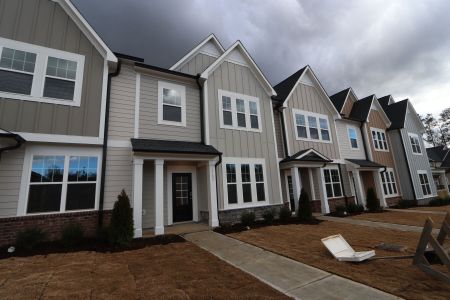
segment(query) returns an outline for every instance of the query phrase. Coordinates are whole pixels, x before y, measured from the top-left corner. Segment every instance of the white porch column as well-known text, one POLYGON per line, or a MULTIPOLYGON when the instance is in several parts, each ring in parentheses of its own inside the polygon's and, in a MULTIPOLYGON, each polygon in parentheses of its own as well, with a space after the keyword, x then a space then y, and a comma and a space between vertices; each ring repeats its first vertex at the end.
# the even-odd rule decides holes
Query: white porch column
POLYGON ((155 171, 154 176, 155 180, 154 185, 155 195, 154 200, 155 198, 155 220, 154 235, 160 235, 164 234, 164 225, 163 221, 164 215, 164 194, 163 190, 164 190, 163 186, 164 182, 164 160, 157 159, 154 162, 155 171))
POLYGON ((323 168, 316 168, 316 172, 318 172, 318 174, 317 174, 320 181, 319 184, 319 191, 321 202, 321 212, 325 214, 330 212, 327 194, 326 192, 326 188, 323 170, 323 168))
POLYGON ((138 238, 142 237, 142 196, 143 174, 143 159, 138 158, 134 158, 133 163, 133 210, 134 232, 134 238, 138 238))
POLYGON ((216 177, 216 172, 215 161, 209 161, 207 173, 208 182, 207 183, 207 189, 209 201, 208 200, 209 226, 212 227, 219 227, 218 212, 217 200, 216 177))
POLYGON ((364 206, 365 208, 366 203, 365 199, 365 195, 362 184, 361 180, 361 176, 359 171, 357 170, 353 170, 352 173, 355 185, 355 192, 357 196, 358 200, 358 204, 360 204, 364 206))
MULTIPOLYGON (((385 197, 383 191, 382 183, 381 178, 381 174, 377 171, 373 171, 373 175, 375 184, 376 190, 377 195, 380 201, 380 205, 384 207, 387 207, 387 205, 385 197)), ((412 192, 415 193, 415 191, 412 192)))
POLYGON ((291 170, 291 174, 293 190, 294 200, 295 208, 295 212, 298 212, 299 204, 299 200, 301 189, 301 183, 300 179, 299 170, 297 167, 292 167, 291 170))

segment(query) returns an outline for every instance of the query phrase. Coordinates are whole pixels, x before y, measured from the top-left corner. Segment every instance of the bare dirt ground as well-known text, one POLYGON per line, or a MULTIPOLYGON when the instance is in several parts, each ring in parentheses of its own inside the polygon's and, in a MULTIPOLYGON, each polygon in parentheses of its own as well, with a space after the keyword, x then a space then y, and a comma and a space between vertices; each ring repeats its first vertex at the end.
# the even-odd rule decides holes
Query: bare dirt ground
POLYGON ((365 213, 351 217, 349 218, 356 219, 365 220, 379 222, 399 224, 423 227, 427 218, 431 217, 436 226, 440 226, 444 219, 445 215, 430 214, 407 212, 387 211, 388 212, 376 213, 365 213))
POLYGON ((112 253, 86 252, 79 252, 63 254, 51 254, 46 256, 18 257, 0 260, 0 299, 159 299, 242 299, 281 299, 288 298, 249 275, 229 265, 194 245, 186 242, 157 245, 136 250, 112 253))
POLYGON ((437 211, 446 212, 450 212, 450 205, 447 205, 445 206, 426 207, 414 207, 408 209, 410 210, 415 210, 432 211, 437 211))
POLYGON ((289 225, 271 226, 230 234, 228 235, 246 242, 327 271, 379 289, 407 299, 449 299, 450 293, 450 286, 433 278, 429 277, 417 268, 412 265, 412 259, 382 260, 367 261, 359 264, 336 261, 321 243, 321 238, 340 233, 356 251, 375 249, 377 257, 378 256, 389 256, 413 254, 419 238, 419 233, 373 228, 327 221, 325 221, 317 225, 289 225), (376 249, 375 245, 385 242, 409 247, 406 253, 390 252, 376 249))

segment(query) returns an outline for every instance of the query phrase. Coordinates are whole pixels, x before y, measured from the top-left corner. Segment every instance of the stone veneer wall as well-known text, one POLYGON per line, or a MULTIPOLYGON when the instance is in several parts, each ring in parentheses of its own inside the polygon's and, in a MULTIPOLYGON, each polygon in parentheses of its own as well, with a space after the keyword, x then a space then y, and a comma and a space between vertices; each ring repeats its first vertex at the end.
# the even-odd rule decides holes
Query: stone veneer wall
MULTIPOLYGON (((68 224, 76 222, 81 224, 84 230, 85 237, 91 237, 96 236, 98 224, 98 211, 89 211, 87 212, 63 213, 27 216, 4 218, 0 218, 0 246, 13 245, 15 241, 17 232, 27 228, 41 228, 47 235, 47 240, 51 241, 60 239, 62 229, 68 224)), ((108 224, 111 216, 111 211, 104 211, 104 225, 108 224)))

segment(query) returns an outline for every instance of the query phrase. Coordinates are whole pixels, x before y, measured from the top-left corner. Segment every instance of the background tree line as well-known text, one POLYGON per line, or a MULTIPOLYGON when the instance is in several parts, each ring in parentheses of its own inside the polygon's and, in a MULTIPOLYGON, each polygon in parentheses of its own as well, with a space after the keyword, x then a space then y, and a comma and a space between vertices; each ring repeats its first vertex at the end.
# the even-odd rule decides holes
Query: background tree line
POLYGON ((420 115, 419 116, 422 121, 425 128, 424 140, 433 146, 450 146, 450 108, 446 108, 441 112, 437 118, 431 114, 428 114, 424 116, 420 115))

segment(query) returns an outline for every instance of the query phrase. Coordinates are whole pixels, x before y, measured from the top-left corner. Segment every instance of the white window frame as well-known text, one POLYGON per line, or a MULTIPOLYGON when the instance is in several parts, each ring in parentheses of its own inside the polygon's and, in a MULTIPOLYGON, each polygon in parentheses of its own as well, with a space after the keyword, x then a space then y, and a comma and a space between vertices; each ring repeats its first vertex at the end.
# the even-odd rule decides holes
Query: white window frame
POLYGON ((394 168, 386 168, 386 169, 383 175, 382 176, 383 171, 382 169, 379 173, 379 177, 383 194, 386 197, 394 197, 399 195, 399 186, 396 180, 396 175, 393 169, 394 168), (389 192, 389 185, 391 186, 391 190, 393 191, 393 184, 395 184, 395 187, 396 193, 392 192, 392 193, 389 192), (383 182, 383 176, 388 179, 387 181, 383 182), (386 186, 386 191, 385 193, 384 186, 385 184, 386 186), (393 177, 393 182, 392 180, 393 177))
POLYGON ((254 132, 262 132, 261 111, 261 107, 260 103, 259 98, 247 95, 232 92, 219 89, 218 92, 218 98, 219 116, 220 128, 225 129, 238 130, 254 132), (225 125, 223 118, 223 110, 222 97, 230 97, 231 101, 232 125, 225 125), (237 113, 236 99, 244 100, 245 109, 245 113, 246 127, 239 127, 237 123, 237 113), (255 102, 257 107, 258 124, 258 128, 251 128, 250 102, 255 102))
POLYGON ((411 147, 411 150, 414 155, 423 155, 423 153, 420 140, 419 137, 419 135, 414 133, 408 133, 409 142, 411 147), (417 146, 420 152, 415 152, 414 150, 414 146, 411 140, 411 139, 415 139, 417 142, 416 148, 417 146))
POLYGON ((430 178, 427 171, 425 170, 417 170, 418 175, 419 179, 419 182, 421 190, 423 197, 432 196, 433 194, 432 188, 431 187, 430 178), (427 179, 427 183, 426 185, 425 183, 425 188, 427 184, 430 192, 429 194, 424 194, 422 186, 424 185, 421 182, 420 177, 421 175, 425 175, 427 179))
MULTIPOLYGON (((177 126, 182 127, 186 127, 186 90, 185 86, 178 84, 168 82, 164 81, 158 81, 158 124, 163 125, 177 126), (181 100, 181 122, 169 121, 163 119, 163 91, 164 87, 166 89, 171 89, 175 90, 180 94, 181 100)), ((169 104, 164 104, 165 105, 171 105, 169 104)), ((171 106, 176 106, 175 104, 171 106)))
MULTIPOLYGON (((27 147, 25 155, 21 181, 21 186, 17 211, 17 216, 34 215, 44 215, 60 213, 72 213, 98 210, 99 203, 101 168, 102 154, 100 149, 88 149, 68 147, 29 146, 31 147, 27 147), (58 183, 63 185, 62 186, 60 205, 60 211, 31 213, 27 213, 28 201, 33 158, 33 156, 65 156, 64 165, 63 181, 58 183), (74 210, 65 211, 67 194, 67 186, 70 184, 77 184, 77 182, 68 182, 69 162, 71 156, 84 156, 97 157, 97 172, 95 198, 94 208, 90 209, 74 210)), ((91 181, 87 182, 79 182, 82 183, 94 183, 91 181)))
MULTIPOLYGON (((47 103, 79 107, 81 103, 82 88, 85 57, 82 55, 35 45, 31 44, 3 38, 0 37, 0 55, 2 52, 4 47, 33 53, 36 53, 36 59, 31 91, 31 95, 26 95, 8 92, 0 91, 0 97, 11 99, 47 103), (73 100, 67 100, 45 97, 43 97, 47 67, 48 56, 74 61, 77 63, 76 77, 75 80, 67 80, 75 82, 74 95, 73 100)), ((66 80, 62 78, 49 76, 52 78, 66 80)), ((0 68, 0 70, 11 71, 11 70, 0 68)))
MULTIPOLYGON (((375 128, 371 127, 370 129, 370 133, 373 146, 375 151, 388 152, 389 152, 389 146, 388 137, 385 130, 379 128, 375 128), (376 145, 375 140, 373 136, 373 132, 379 133, 383 135, 382 136, 384 135, 387 148, 385 150, 383 140, 381 140, 383 147, 382 148, 376 147, 376 145)), ((377 138, 376 137, 377 144, 380 144, 380 140, 378 140, 378 134, 376 134, 377 138)))
POLYGON ((360 142, 358 138, 358 131, 356 127, 348 125, 347 128, 347 134, 349 142, 350 149, 353 150, 358 150, 360 149, 359 144, 360 146, 360 142), (356 140, 357 146, 356 148, 353 147, 351 141, 352 140, 350 136, 350 130, 354 130, 356 136, 356 140))
POLYGON ((300 140, 313 142, 326 143, 332 143, 332 135, 331 124, 327 115, 320 114, 302 110, 296 109, 292 109, 293 126, 295 134, 296 140, 300 140), (302 114, 305 118, 305 124, 306 128, 307 138, 300 137, 298 136, 296 118, 296 114, 302 114), (310 129, 308 117, 314 117, 316 118, 317 128, 319 136, 319 139, 312 139, 310 136, 310 129), (320 124, 320 119, 325 119, 327 123, 329 135, 330 140, 323 140, 322 135, 320 124))
POLYGON ((325 186, 325 192, 327 199, 335 199, 344 197, 343 185, 341 180, 341 176, 339 168, 336 166, 328 166, 323 168, 322 168, 324 184, 325 186), (339 196, 335 196, 334 185, 338 182, 332 181, 331 170, 336 170, 338 173, 339 182, 341 191, 341 195, 339 196), (326 189, 326 185, 329 184, 331 184, 333 195, 332 197, 328 197, 326 189), (328 184, 325 180, 325 170, 329 170, 330 172, 330 176, 331 182, 329 183, 328 184))
POLYGON ((245 208, 263 206, 267 205, 269 203, 268 184, 268 175, 264 158, 257 158, 225 157, 222 161, 222 168, 224 200, 224 209, 228 209, 245 208), (236 178, 237 194, 238 202, 235 204, 229 204, 228 201, 227 177, 226 166, 228 164, 234 164, 236 172, 236 178), (252 202, 243 202, 242 176, 241 171, 241 164, 250 164, 250 177, 252 196, 252 202), (255 169, 255 165, 262 165, 263 169, 264 185, 265 201, 257 201, 257 195, 255 169))

